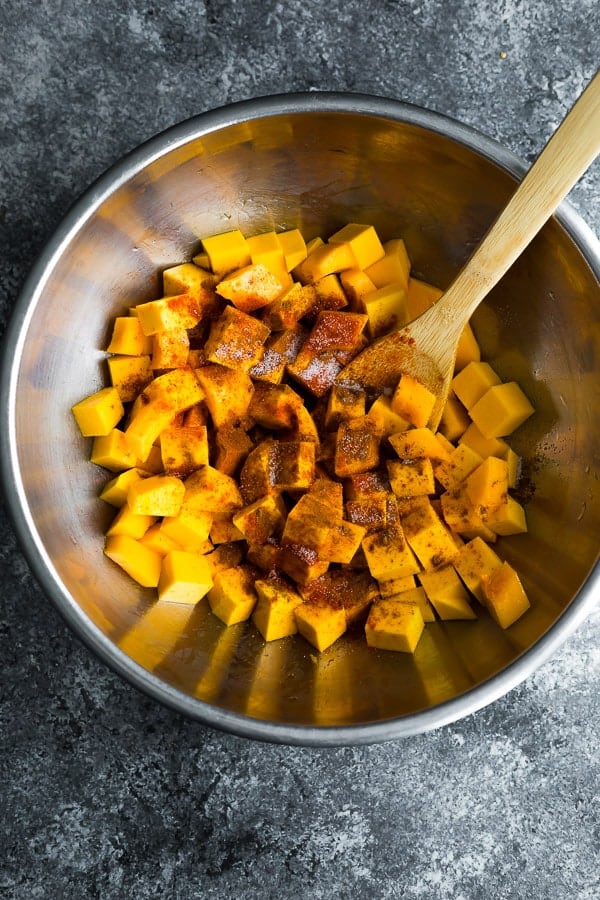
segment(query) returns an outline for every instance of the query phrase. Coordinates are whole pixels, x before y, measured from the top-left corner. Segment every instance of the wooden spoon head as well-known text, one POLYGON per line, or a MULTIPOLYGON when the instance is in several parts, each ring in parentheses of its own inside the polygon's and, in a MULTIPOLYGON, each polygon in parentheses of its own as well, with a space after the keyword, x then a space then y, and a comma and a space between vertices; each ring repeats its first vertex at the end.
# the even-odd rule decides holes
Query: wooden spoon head
POLYGON ((409 374, 430 390, 437 398, 429 423, 429 428, 437 429, 448 393, 453 370, 447 366, 445 373, 441 371, 435 360, 427 353, 420 349, 409 324, 399 331, 390 333, 379 338, 357 355, 339 374, 336 380, 338 384, 356 389, 361 388, 372 394, 391 393, 396 386, 402 374, 409 374))

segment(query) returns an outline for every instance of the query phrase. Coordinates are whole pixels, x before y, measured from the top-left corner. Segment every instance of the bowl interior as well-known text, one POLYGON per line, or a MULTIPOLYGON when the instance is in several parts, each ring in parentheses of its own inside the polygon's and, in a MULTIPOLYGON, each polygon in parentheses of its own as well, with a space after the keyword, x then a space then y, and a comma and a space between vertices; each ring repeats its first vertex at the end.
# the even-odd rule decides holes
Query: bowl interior
POLYGON ((504 379, 517 379, 538 411, 510 440, 525 461, 522 489, 530 533, 499 541, 500 552, 517 567, 532 601, 532 611, 504 633, 482 612, 477 621, 429 625, 414 656, 368 650, 361 635, 345 637, 320 656, 298 637, 265 645, 251 624, 225 628, 202 601, 196 608, 160 605, 104 557, 102 533, 113 512, 96 496, 108 473, 88 463, 89 444, 79 436, 69 406, 106 383, 104 352, 112 318, 132 304, 160 296, 160 271, 191 256, 201 237, 238 227, 246 234, 300 226, 306 238, 328 234, 350 220, 374 223, 382 238, 404 237, 417 275, 445 287, 515 188, 515 177, 485 151, 477 152, 467 131, 445 134, 446 120, 399 114, 346 109, 292 109, 237 122, 237 112, 222 120, 201 119, 122 164, 116 184, 107 178, 77 207, 43 261, 12 347, 9 437, 10 472, 35 568, 75 628, 106 658, 155 695, 215 724, 233 727, 238 715, 266 721, 277 727, 363 727, 421 713, 485 683, 531 647, 559 617, 584 584, 596 562, 600 536, 598 461, 600 409, 598 382, 600 285, 581 251, 561 221, 552 219, 476 314, 473 323, 486 357, 504 379))

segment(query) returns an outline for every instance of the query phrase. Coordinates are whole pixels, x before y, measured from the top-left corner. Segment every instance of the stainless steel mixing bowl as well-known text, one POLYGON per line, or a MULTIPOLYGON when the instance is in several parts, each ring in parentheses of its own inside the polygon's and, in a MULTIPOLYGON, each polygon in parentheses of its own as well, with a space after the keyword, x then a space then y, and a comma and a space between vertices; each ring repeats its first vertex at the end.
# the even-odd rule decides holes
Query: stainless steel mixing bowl
POLYGON ((247 234, 299 226, 306 237, 330 233, 347 221, 373 222, 383 238, 404 236, 418 276, 445 287, 514 189, 525 168, 515 157, 490 140, 447 118, 402 103, 360 95, 309 93, 244 102, 194 118, 154 138, 113 167, 74 206, 37 262, 20 296, 5 340, 1 393, 2 472, 7 503, 32 570, 73 629, 113 669, 158 700, 208 724, 254 738, 317 745, 372 742, 420 732, 463 717, 501 696, 539 666, 584 618, 598 595, 600 531, 598 452, 600 444, 600 246, 590 231, 566 202, 477 313, 473 325, 487 357, 504 379, 518 379, 538 411, 515 435, 512 444, 524 458, 529 533, 502 540, 502 553, 516 566, 532 599, 532 610, 508 631, 502 631, 483 613, 477 621, 429 625, 414 656, 369 650, 361 636, 344 638, 320 656, 298 637, 265 645, 250 624, 226 628, 208 612, 207 604, 164 608, 102 555, 102 533, 112 511, 96 497, 107 473, 88 463, 89 445, 78 434, 69 406, 106 383, 104 355, 111 319, 132 304, 158 296, 162 268, 189 258, 200 237, 238 227, 247 234))

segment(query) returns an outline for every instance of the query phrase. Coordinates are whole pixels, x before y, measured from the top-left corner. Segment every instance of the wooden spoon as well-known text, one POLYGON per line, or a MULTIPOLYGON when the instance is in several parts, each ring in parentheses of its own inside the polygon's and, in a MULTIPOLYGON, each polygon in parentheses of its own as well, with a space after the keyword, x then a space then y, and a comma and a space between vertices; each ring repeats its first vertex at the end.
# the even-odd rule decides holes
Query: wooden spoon
POLYGON ((581 95, 521 182, 508 204, 495 221, 476 250, 440 299, 418 318, 398 331, 382 336, 366 348, 338 374, 338 384, 380 391, 395 387, 402 373, 410 374, 430 389, 438 398, 428 425, 435 430, 438 426, 453 374, 457 347, 463 329, 479 304, 497 283, 550 217, 564 197, 600 152, 600 72, 598 72, 581 95))

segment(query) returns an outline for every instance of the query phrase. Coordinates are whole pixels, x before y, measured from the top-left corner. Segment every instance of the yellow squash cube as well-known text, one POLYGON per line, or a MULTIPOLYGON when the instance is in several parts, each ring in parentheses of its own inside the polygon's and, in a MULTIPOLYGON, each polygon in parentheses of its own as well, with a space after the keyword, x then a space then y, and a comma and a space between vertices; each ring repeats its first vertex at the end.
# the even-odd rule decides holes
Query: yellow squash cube
POLYGON ((193 294, 183 294, 159 298, 142 304, 138 304, 135 308, 136 315, 146 336, 150 336, 158 332, 173 329, 189 329, 194 327, 201 319, 203 312, 193 294))
POLYGON ((400 527, 392 525, 387 527, 381 531, 366 535, 361 543, 371 576, 377 580, 394 579, 416 574, 420 567, 400 527))
POLYGON ((219 471, 211 465, 202 467, 188 477, 185 481, 185 494, 184 498, 185 506, 194 511, 207 511, 213 513, 232 513, 243 507, 244 503, 235 479, 219 471))
POLYGON ((263 352, 263 345, 271 330, 257 319, 241 310, 231 306, 227 306, 219 318, 212 323, 209 335, 204 347, 207 360, 236 370, 242 369, 246 372, 259 362, 263 352))
POLYGON ((115 428, 110 431, 108 435, 94 437, 90 458, 91 462, 115 472, 119 472, 130 469, 135 466, 137 460, 135 455, 130 449, 123 431, 115 428))
POLYGON ((446 490, 450 491, 459 487, 462 481, 470 475, 483 461, 482 457, 475 451, 465 444, 459 444, 450 454, 449 458, 436 465, 435 470, 435 475, 439 482, 446 490))
POLYGON ((382 579, 378 581, 378 589, 382 598, 391 597, 398 594, 411 590, 416 587, 415 575, 409 575, 401 578, 387 579, 382 579))
POLYGON ((452 561, 454 567, 470 592, 475 596, 482 605, 486 605, 483 584, 502 563, 501 559, 489 545, 481 537, 476 537, 463 546, 458 552, 452 561))
POLYGON ((80 401, 71 408, 81 434, 85 437, 106 436, 117 426, 124 414, 124 408, 117 389, 113 387, 106 387, 80 401))
POLYGON ((213 613, 227 625, 232 625, 249 619, 257 602, 257 595, 254 588, 255 574, 250 566, 239 565, 214 573, 213 579, 214 583, 208 593, 208 602, 213 613))
POLYGON ((133 401, 152 380, 154 375, 150 356, 116 355, 108 358, 107 364, 112 385, 116 388, 123 403, 133 401))
POLYGON ((411 576, 413 583, 401 590, 381 595, 382 599, 390 599, 396 602, 412 604, 416 605, 420 611, 425 623, 434 622, 436 617, 433 608, 423 587, 414 585, 414 576, 411 576))
POLYGON ((151 368, 156 370, 179 368, 187 366, 190 347, 188 332, 185 328, 173 328, 155 333, 152 337, 152 351, 151 368))
POLYGON ((107 537, 104 549, 105 555, 122 568, 126 573, 143 587, 156 588, 159 582, 162 558, 160 554, 150 549, 131 537, 123 534, 116 534, 107 537))
POLYGON ((302 602, 302 597, 286 582, 281 579, 260 579, 255 582, 254 587, 258 598, 252 616, 252 621, 261 634, 265 641, 277 640, 297 633, 295 610, 302 602))
POLYGON ((209 463, 208 433, 205 425, 200 425, 195 427, 173 426, 162 431, 160 435, 160 446, 161 458, 165 473, 184 477, 190 474, 201 466, 209 463))
POLYGON ((187 506, 183 506, 176 515, 164 517, 160 526, 161 530, 166 537, 176 543, 182 549, 193 551, 199 551, 205 546, 208 539, 213 520, 213 513, 201 509, 191 510, 187 506))
POLYGON ((343 635, 347 629, 346 612, 340 598, 339 603, 335 601, 330 604, 320 604, 305 602, 297 606, 294 612, 297 629, 300 634, 320 652, 324 651, 343 635))
POLYGON ((118 474, 107 483, 102 490, 99 497, 106 502, 115 507, 120 508, 126 503, 128 490, 131 484, 143 477, 138 468, 131 468, 118 474))
POLYGON ((137 515, 166 516, 176 516, 181 507, 186 489, 182 480, 175 476, 158 474, 136 481, 129 487, 127 502, 131 510, 137 515))
POLYGON ((475 619, 476 615, 469 603, 467 592, 455 569, 451 566, 444 566, 436 570, 424 571, 420 573, 419 579, 428 599, 442 620, 467 619, 475 619))
MULTIPOLYGON (((126 536, 136 540, 142 537, 145 533, 156 521, 156 516, 135 513, 126 502, 119 510, 106 532, 107 536, 126 536)), ((128 488, 129 493, 133 485, 128 488)))
POLYGON ((400 508, 400 517, 403 530, 408 544, 424 569, 436 568, 449 562, 455 557, 458 549, 452 535, 438 515, 427 497, 416 497, 405 502, 400 508))
POLYGON ((534 408, 519 386, 516 382, 508 382, 492 386, 475 404, 470 410, 471 417, 484 436, 489 439, 506 436, 510 434, 535 412, 534 408))
POLYGON ((206 270, 206 266, 202 267, 192 262, 169 267, 162 272, 163 290, 165 296, 179 295, 186 293, 192 294, 199 303, 202 308, 213 301, 214 295, 213 289, 216 282, 215 276, 206 270))
POLYGON ((180 550, 171 550, 162 559, 160 574, 157 587, 159 600, 169 602, 194 605, 202 599, 210 590, 213 584, 213 576, 211 567, 204 556, 180 550))
POLYGON ((447 397, 443 407, 442 413, 439 425, 439 431, 449 442, 456 442, 465 432, 471 423, 469 416, 465 408, 455 395, 451 392, 447 397))
POLYGON ((435 395, 418 380, 407 374, 403 374, 392 396, 391 405, 393 410, 416 427, 426 427, 435 404, 435 395))
POLYGON ((410 276, 408 281, 407 294, 407 304, 409 321, 412 321, 432 306, 442 296, 443 291, 439 288, 419 279, 410 276))
POLYGON ((488 512, 499 506, 506 504, 508 492, 508 463, 504 460, 493 456, 489 456, 467 476, 464 482, 464 489, 471 502, 476 506, 483 507, 488 512))
POLYGON ((262 544, 273 534, 282 534, 287 512, 282 496, 266 495, 240 510, 233 515, 233 524, 250 543, 262 544))
POLYGON ((370 647, 385 650, 414 653, 424 629, 424 622, 422 614, 416 603, 400 602, 394 598, 386 598, 372 605, 365 627, 365 631, 367 643, 370 647))
POLYGON ((409 428, 410 424, 408 420, 393 410, 391 404, 392 399, 382 394, 374 400, 367 414, 367 419, 372 422, 377 432, 383 437, 387 437, 391 435, 403 432, 409 428))
POLYGON ((393 492, 399 498, 414 497, 424 495, 433 495, 435 491, 435 484, 434 473, 431 459, 426 457, 409 460, 390 460, 386 461, 389 480, 393 492))
POLYGON ((291 271, 305 259, 307 255, 307 247, 304 239, 299 229, 292 229, 276 234, 276 238, 283 253, 287 270, 289 272, 291 271))
POLYGON ((394 433, 389 436, 389 442, 401 459, 410 460, 425 458, 439 462, 448 460, 450 455, 446 447, 429 428, 412 428, 400 433, 394 433))
POLYGON ((231 301, 236 308, 246 313, 250 313, 275 301, 281 294, 285 286, 269 268, 260 261, 233 271, 218 283, 216 289, 221 296, 231 301))
POLYGON ((214 273, 220 276, 246 265, 250 264, 251 260, 250 252, 247 241, 239 229, 229 231, 201 239, 203 248, 208 257, 211 268, 214 273))
POLYGON ((137 316, 123 316, 115 318, 110 342, 107 348, 107 353, 132 356, 142 356, 151 354, 151 338, 144 334, 140 321, 137 316))
POLYGON ((491 615, 500 627, 505 629, 509 627, 529 609, 530 603, 522 584, 515 570, 506 562, 504 562, 483 579, 483 593, 486 606, 491 615))
POLYGON ((401 285, 404 289, 405 295, 407 290, 411 265, 404 241, 400 239, 393 239, 383 243, 384 256, 366 268, 365 272, 377 288, 394 283, 401 285))
POLYGON ((408 317, 405 286, 397 282, 392 282, 363 295, 360 302, 360 306, 368 316, 370 334, 372 338, 378 337, 402 326, 408 321, 408 317))
POLYGON ((202 366, 195 370, 198 383, 201 387, 204 398, 213 423, 216 428, 220 428, 238 425, 247 416, 254 389, 253 383, 242 366, 236 369, 212 363, 202 366))
POLYGON ((469 412, 481 397, 487 392, 489 388, 500 383, 500 379, 489 363, 482 361, 471 361, 452 379, 452 389, 459 400, 469 412))
POLYGON ((329 237, 329 244, 336 245, 347 245, 350 249, 355 265, 360 269, 366 269, 382 258, 385 252, 374 226, 355 223, 349 223, 329 237))

